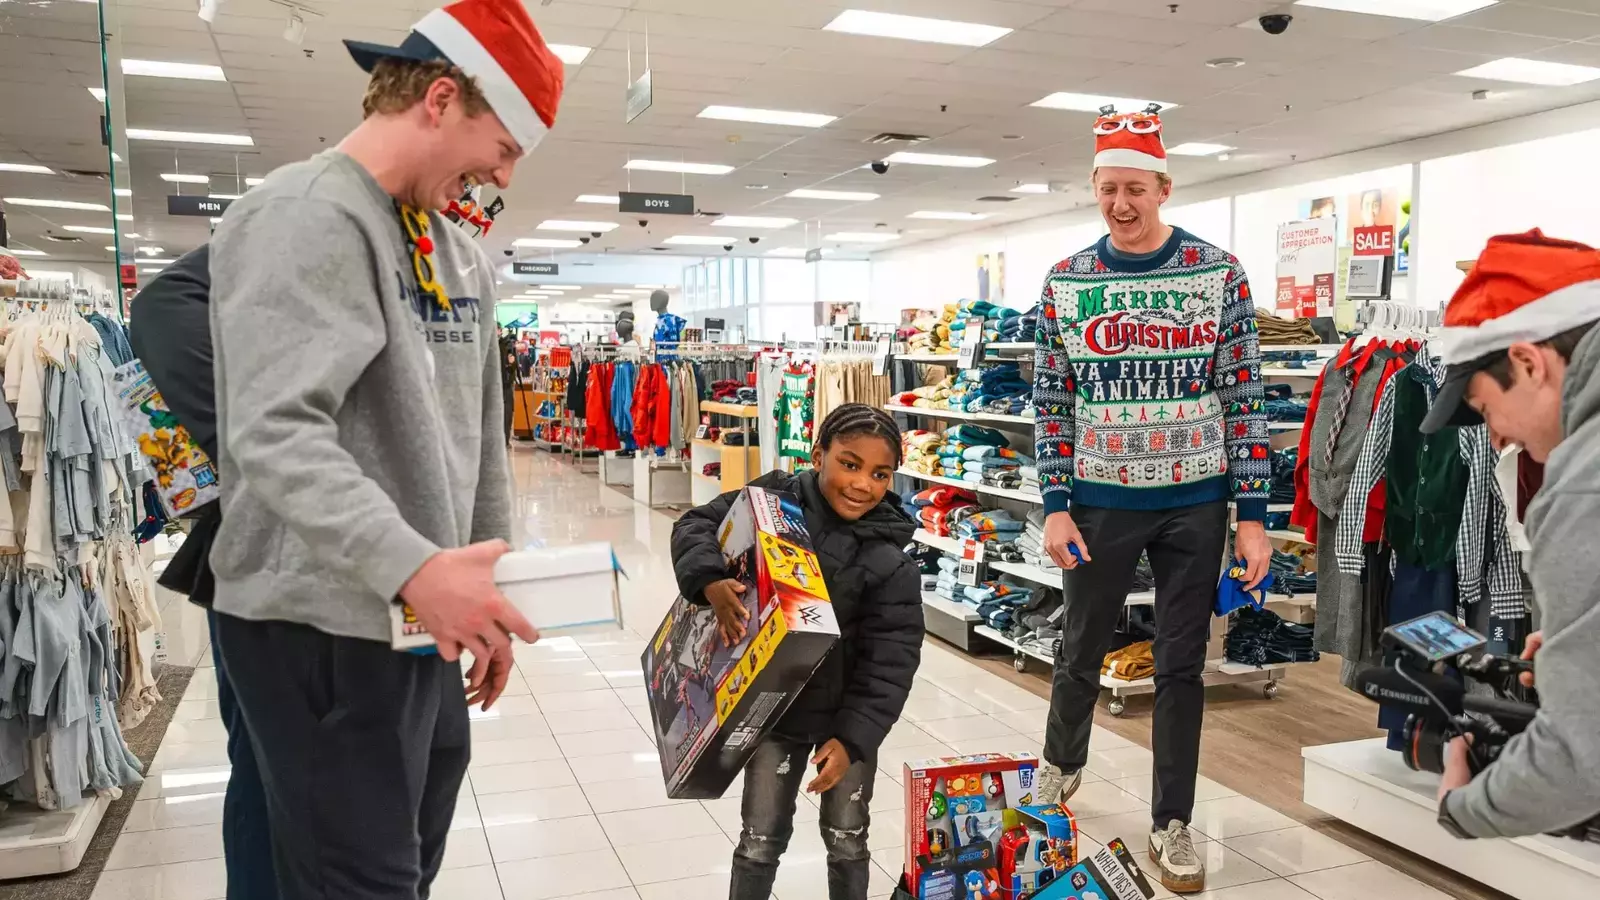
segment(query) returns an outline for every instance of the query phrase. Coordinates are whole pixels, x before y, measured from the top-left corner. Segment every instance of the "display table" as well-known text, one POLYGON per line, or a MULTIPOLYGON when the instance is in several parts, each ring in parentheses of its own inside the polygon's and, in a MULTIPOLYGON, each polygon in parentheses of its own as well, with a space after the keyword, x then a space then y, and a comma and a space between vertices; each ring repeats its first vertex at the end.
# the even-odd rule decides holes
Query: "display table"
POLYGON ((1523 900, 1587 900, 1600 896, 1600 845, 1544 836, 1526 838, 1464 841, 1454 838, 1437 825, 1437 775, 1408 770, 1398 753, 1388 750, 1382 738, 1304 748, 1304 802, 1347 823, 1484 884, 1523 900))

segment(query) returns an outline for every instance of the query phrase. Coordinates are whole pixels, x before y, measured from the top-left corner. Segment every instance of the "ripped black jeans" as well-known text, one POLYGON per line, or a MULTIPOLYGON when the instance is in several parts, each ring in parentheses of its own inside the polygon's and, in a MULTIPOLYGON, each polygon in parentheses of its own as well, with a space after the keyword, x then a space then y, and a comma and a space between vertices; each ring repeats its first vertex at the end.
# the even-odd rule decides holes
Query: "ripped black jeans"
MULTIPOLYGON (((771 894, 780 859, 792 837, 798 792, 817 774, 810 760, 814 747, 810 744, 769 737, 760 744, 745 769, 742 810, 743 828, 733 858, 729 900, 767 900, 771 894)), ((875 760, 867 758, 852 765, 838 785, 820 797, 820 831, 827 854, 829 900, 866 900, 871 865, 868 844, 869 807, 873 792, 875 760)))

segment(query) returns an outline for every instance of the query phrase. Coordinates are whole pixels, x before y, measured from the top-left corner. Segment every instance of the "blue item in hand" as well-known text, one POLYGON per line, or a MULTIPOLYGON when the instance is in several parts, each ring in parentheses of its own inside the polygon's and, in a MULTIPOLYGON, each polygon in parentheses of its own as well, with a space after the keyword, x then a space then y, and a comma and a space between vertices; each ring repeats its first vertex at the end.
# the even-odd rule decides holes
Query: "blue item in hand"
POLYGON ((1224 616, 1245 606, 1251 606, 1257 609, 1262 609, 1266 601, 1266 594, 1273 581, 1273 573, 1269 571, 1254 590, 1247 591, 1245 587, 1246 567, 1236 564, 1228 570, 1219 581, 1214 613, 1218 616, 1224 616))

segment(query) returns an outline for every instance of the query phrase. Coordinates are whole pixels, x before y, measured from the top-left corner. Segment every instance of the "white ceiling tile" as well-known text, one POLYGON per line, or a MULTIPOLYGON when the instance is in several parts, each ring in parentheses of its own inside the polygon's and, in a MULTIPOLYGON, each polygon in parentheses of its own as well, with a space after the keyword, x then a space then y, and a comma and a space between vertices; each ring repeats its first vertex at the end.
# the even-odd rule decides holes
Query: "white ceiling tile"
POLYGON ((1593 14, 1568 11, 1583 4, 1577 0, 1570 0, 1566 3, 1539 6, 1518 2, 1504 2, 1449 20, 1449 25, 1563 40, 1579 40, 1600 35, 1600 9, 1592 10, 1593 14))

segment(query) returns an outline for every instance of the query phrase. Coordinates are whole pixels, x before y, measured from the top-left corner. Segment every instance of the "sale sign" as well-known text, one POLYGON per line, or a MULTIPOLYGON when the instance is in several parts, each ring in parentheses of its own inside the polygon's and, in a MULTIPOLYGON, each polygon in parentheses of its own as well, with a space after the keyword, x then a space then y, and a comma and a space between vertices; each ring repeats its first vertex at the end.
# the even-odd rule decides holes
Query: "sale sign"
POLYGON ((1338 222, 1336 218, 1318 218, 1281 224, 1278 230, 1278 245, 1276 311, 1278 315, 1295 318, 1332 317, 1334 308, 1334 286, 1338 254, 1337 244, 1338 222))
POLYGON ((1392 256, 1395 252, 1395 232, 1393 226, 1381 225, 1356 227, 1353 231, 1353 256, 1392 256))

